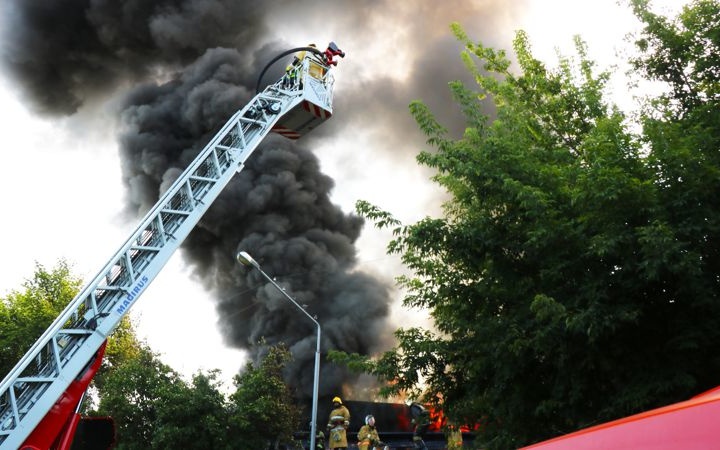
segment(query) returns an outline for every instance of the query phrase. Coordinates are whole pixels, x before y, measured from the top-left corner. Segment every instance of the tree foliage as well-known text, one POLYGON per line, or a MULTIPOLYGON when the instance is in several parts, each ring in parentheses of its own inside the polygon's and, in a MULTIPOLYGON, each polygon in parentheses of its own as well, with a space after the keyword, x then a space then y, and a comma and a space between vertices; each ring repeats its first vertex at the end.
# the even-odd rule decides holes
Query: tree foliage
POLYGON ((300 411, 282 377, 282 371, 290 356, 288 350, 282 346, 270 347, 266 356, 256 365, 249 363, 243 372, 235 378, 235 391, 226 398, 216 371, 196 374, 189 384, 148 348, 143 346, 137 356, 108 371, 100 395, 99 414, 112 416, 116 422, 119 450, 180 448, 224 450, 237 449, 265 449, 292 441, 293 432, 297 430, 300 411))
POLYGON ((720 99, 720 87, 717 82, 720 77, 720 31, 718 21, 718 2, 714 0, 696 0, 688 7, 684 8, 677 18, 672 19, 653 13, 649 6, 649 0, 632 0, 631 4, 635 13, 645 24, 645 31, 635 42, 642 53, 640 57, 632 59, 633 67, 649 79, 665 82, 669 88, 669 93, 660 97, 659 111, 663 113, 672 113, 670 117, 681 118, 684 114, 699 110, 711 111, 720 99))
MULTIPOLYGON (((50 270, 37 262, 32 279, 25 280, 21 290, 14 290, 0 300, 0 374, 7 374, 77 294, 83 282, 74 275, 68 262, 61 259, 50 270)), ((103 374, 111 367, 136 356, 140 350, 141 344, 136 336, 134 328, 128 317, 122 320, 109 340, 103 365, 93 381, 97 388, 102 382, 103 374)))
POLYGON ((229 412, 226 399, 222 393, 217 371, 212 371, 206 374, 200 373, 194 375, 191 384, 179 383, 168 385, 165 390, 161 391, 160 400, 161 405, 158 409, 157 421, 160 425, 153 439, 153 449, 176 448, 206 450, 210 449, 217 450, 238 448, 229 436, 229 412))
POLYGON ((137 356, 113 368, 105 377, 100 395, 98 414, 112 416, 115 420, 118 439, 118 450, 148 449, 149 443, 153 443, 163 425, 158 419, 163 414, 159 411, 165 404, 165 397, 174 395, 176 391, 182 389, 183 382, 179 375, 166 365, 148 348, 144 348, 137 356))
MULTIPOLYGON (((103 364, 93 380, 92 402, 85 402, 83 412, 87 415, 110 415, 116 424, 117 446, 118 450, 183 448, 220 450, 241 449, 258 449, 292 441, 292 433, 297 430, 300 411, 282 377, 282 370, 291 356, 284 346, 270 347, 267 356, 256 365, 248 364, 245 372, 236 377, 236 392, 229 396, 223 393, 218 371, 198 372, 187 382, 144 342, 138 339, 131 321, 125 316, 109 339, 103 364)), ((0 302, 0 370, 7 373, 75 296, 80 288, 80 280, 73 276, 67 262, 59 261, 55 268, 47 269, 38 263, 33 277, 23 284, 23 290, 13 291, 0 302)))
POLYGON ((13 290, 4 298, 0 299, 0 372, 3 376, 9 372, 64 308, 75 296, 81 284, 80 280, 73 276, 67 261, 61 260, 51 270, 36 262, 35 271, 32 278, 25 281, 21 290, 13 290))
POLYGON ((257 366, 249 362, 244 372, 235 378, 236 390, 231 396, 231 421, 234 435, 237 437, 234 449, 251 450, 271 447, 276 449, 279 442, 291 442, 293 432, 299 429, 300 410, 293 401, 292 393, 284 381, 282 373, 286 364, 291 358, 290 351, 283 345, 269 347, 267 354, 257 366))
POLYGON ((418 162, 436 170, 434 180, 452 194, 442 216, 403 226, 389 213, 365 202, 357 203, 358 212, 395 232, 388 251, 399 254, 413 275, 398 278, 406 292, 405 306, 429 309, 437 330, 400 329, 397 347, 373 361, 359 355, 334 354, 334 358, 389 380, 385 394, 422 389, 425 400, 440 403, 453 421, 482 423, 480 442, 488 448, 512 448, 685 398, 719 384, 720 284, 719 272, 720 178, 718 83, 720 33, 718 1, 695 0, 673 21, 652 13, 646 0, 633 0, 630 7, 646 26, 637 40, 640 55, 632 61, 638 75, 668 83, 667 93, 649 101, 639 119, 642 133, 629 132, 630 120, 604 98, 608 73, 597 73, 582 40, 577 37, 575 58, 562 57, 553 69, 533 57, 528 37, 519 31, 513 45, 519 69, 513 72, 506 54, 471 41, 459 26, 452 28, 465 47, 462 57, 478 83, 475 90, 455 81, 449 85, 467 120, 464 136, 454 140, 423 102, 413 102, 409 109, 434 150, 420 152, 418 162), (491 118, 481 112, 491 101, 497 116, 491 118))

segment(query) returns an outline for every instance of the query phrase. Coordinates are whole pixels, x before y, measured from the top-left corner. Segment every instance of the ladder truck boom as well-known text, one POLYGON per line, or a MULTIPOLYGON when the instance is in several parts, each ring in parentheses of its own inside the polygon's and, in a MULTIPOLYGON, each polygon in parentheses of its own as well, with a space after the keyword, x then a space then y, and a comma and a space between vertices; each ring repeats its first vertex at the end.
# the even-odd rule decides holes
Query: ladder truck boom
POLYGON ((242 170, 245 162, 271 130, 292 139, 298 138, 330 117, 332 110, 333 79, 328 61, 308 55, 294 65, 293 82, 289 86, 287 76, 258 93, 246 106, 235 113, 145 216, 129 238, 92 280, 85 285, 0 384, 0 450, 52 448, 80 400, 74 391, 84 391, 98 367, 108 337, 186 238, 235 173, 242 170))

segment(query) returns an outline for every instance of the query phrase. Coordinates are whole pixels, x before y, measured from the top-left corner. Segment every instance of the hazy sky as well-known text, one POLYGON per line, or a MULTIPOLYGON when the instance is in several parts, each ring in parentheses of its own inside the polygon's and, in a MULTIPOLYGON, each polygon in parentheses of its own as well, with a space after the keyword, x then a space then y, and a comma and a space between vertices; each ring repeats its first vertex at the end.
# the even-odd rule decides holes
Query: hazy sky
MULTIPOLYGON (((154 109, 160 112, 164 76, 171 80, 177 68, 202 67, 195 60, 215 46, 237 46, 237 55, 213 53, 216 58, 238 58, 237 83, 249 81, 279 49, 334 40, 348 55, 336 68, 335 111, 331 120, 299 144, 318 158, 317 176, 331 178, 335 185, 324 194, 344 216, 337 228, 349 228, 355 201, 361 198, 382 207, 407 223, 438 212, 442 194, 428 179, 430 173, 416 165, 414 155, 426 147, 406 108, 410 100, 422 99, 459 131, 463 128, 445 87, 448 81, 466 76, 449 24, 458 20, 475 40, 510 51, 514 31, 527 30, 536 55, 553 65, 555 48, 570 54, 573 35, 579 34, 589 43, 589 54, 603 69, 618 61, 615 52, 624 47, 623 36, 637 26, 628 9, 612 0, 436 1, 399 2, 378 0, 365 2, 336 2, 329 10, 322 2, 302 1, 276 2, 272 8, 261 2, 235 2, 233 14, 246 18, 244 23, 225 24, 242 28, 244 32, 224 32, 221 20, 214 40, 190 26, 178 28, 185 16, 154 22, 156 51, 150 51, 144 43, 134 48, 126 28, 98 27, 113 40, 132 50, 129 63, 120 64, 114 53, 101 54, 107 73, 98 73, 89 60, 65 58, 78 37, 48 47, 42 35, 15 41, 6 39, 2 50, 19 58, 33 54, 20 46, 21 41, 44 62, 55 57, 59 63, 45 73, 30 64, 23 74, 25 85, 6 71, 0 73, 0 118, 4 143, 0 158, 0 190, 5 201, 0 228, 0 295, 5 294, 32 275, 35 261, 51 267, 59 257, 67 258, 81 276, 91 278, 119 248, 139 221, 135 212, 153 200, 137 188, 147 164, 134 165, 125 127, 146 107, 128 108, 151 95, 154 109), (137 86, 154 75, 155 84, 138 91, 137 86)), ((232 297, 245 295, 242 288, 253 283, 237 268, 229 269, 224 259, 224 241, 217 239, 208 267, 198 245, 175 255, 131 312, 141 336, 173 367, 188 375, 199 369, 221 368, 226 380, 245 363, 244 351, 225 345, 248 338, 218 317, 242 307, 232 297), (237 286, 238 293, 230 292, 228 285, 237 286), (226 284, 216 279, 231 278, 226 284)), ((397 258, 385 255, 386 234, 375 231, 368 222, 356 239, 348 229, 356 254, 347 256, 348 267, 341 275, 356 283, 371 283, 377 291, 379 329, 353 329, 354 339, 367 339, 371 349, 388 344, 363 335, 385 335, 397 324, 423 323, 424 313, 403 311, 392 280, 400 271, 397 258)), ((219 1, 187 1, 165 1, 187 7, 181 11, 189 17, 203 14, 199 5, 223 4, 219 1)), ((7 30, 17 15, 10 7, 0 17, 0 29, 7 30)), ((278 313, 290 321, 304 319, 289 305, 278 313)), ((628 105, 622 82, 613 86, 620 106, 628 105)), ((214 120, 225 112, 219 107, 217 113, 196 112, 198 120, 214 120)), ((90 16, 99 25, 113 15, 101 10, 90 16)), ((227 255, 232 256, 245 239, 241 237, 227 245, 227 255)), ((80 44, 81 50, 97 57, 96 49, 80 44)), ((662 8, 682 2, 653 2, 662 8)), ((193 85, 174 94, 189 96, 193 85)), ((266 270, 277 267, 267 260, 266 270)), ((16 30, 19 37, 29 30, 16 30)), ((68 34, 61 28, 51 32, 68 34)))

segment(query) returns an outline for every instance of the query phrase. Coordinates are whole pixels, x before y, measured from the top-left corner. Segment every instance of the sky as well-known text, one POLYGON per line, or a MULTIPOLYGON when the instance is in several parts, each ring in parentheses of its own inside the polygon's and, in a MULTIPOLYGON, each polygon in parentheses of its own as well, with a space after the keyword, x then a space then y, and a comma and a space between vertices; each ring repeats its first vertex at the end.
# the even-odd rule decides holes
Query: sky
MULTIPOLYGON (((628 8, 611 0, 533 0, 509 2, 499 0, 395 2, 391 1, 337 2, 331 10, 314 1, 260 2, 234 2, 227 16, 244 18, 238 23, 213 22, 216 33, 200 33, 191 26, 177 27, 189 18, 210 14, 199 5, 223 6, 223 0, 156 2, 179 6, 175 17, 152 21, 154 52, 132 45, 129 25, 110 27, 103 9, 88 15, 108 41, 131 49, 127 61, 80 43, 59 25, 51 31, 71 36, 45 55, 47 35, 15 25, 21 8, 4 8, 0 14, 4 59, 25 62, 22 72, 4 64, 0 70, 0 123, 3 140, 0 186, 4 202, 0 231, 0 297, 32 276, 35 262, 51 268, 60 257, 68 260, 79 277, 90 280, 124 242, 156 195, 154 164, 160 177, 185 160, 208 130, 192 130, 197 123, 220 124, 233 103, 250 95, 235 85, 249 86, 265 62, 285 48, 335 41, 348 55, 337 65, 334 113, 329 121, 293 148, 273 140, 266 155, 241 174, 184 249, 176 253, 130 312, 139 334, 170 365, 188 377, 197 371, 219 368, 226 381, 260 352, 248 343, 251 338, 277 333, 276 339, 288 339, 299 354, 315 341, 312 329, 292 306, 264 288, 249 270, 231 265, 236 250, 248 250, 272 276, 300 272, 299 263, 316 254, 316 246, 293 259, 292 249, 319 227, 331 236, 321 242, 331 249, 310 264, 334 264, 331 274, 316 282, 285 280, 302 295, 322 286, 322 294, 307 294, 310 306, 330 332, 323 346, 377 352, 393 344, 388 335, 398 326, 427 325, 427 313, 403 309, 393 278, 404 272, 397 257, 384 252, 390 234, 375 230, 370 222, 361 227, 353 214, 355 202, 361 198, 389 211, 406 224, 440 212, 444 194, 429 180, 431 173, 415 163, 414 156, 426 146, 406 107, 411 100, 422 99, 457 132, 463 127, 445 86, 450 79, 468 79, 448 24, 457 20, 474 40, 509 51, 515 30, 526 30, 536 56, 552 66, 557 51, 570 55, 573 35, 579 34, 589 45, 589 56, 605 69, 619 62, 617 54, 625 49, 624 35, 638 27, 628 8), (296 233, 278 230, 279 238, 261 228, 296 219, 293 212, 274 223, 248 212, 225 214, 239 202, 250 202, 275 166, 296 163, 305 168, 292 173, 305 184, 323 184, 312 193, 320 224, 296 233), (206 102, 214 107, 180 116, 172 108, 194 106, 188 99, 211 90, 211 83, 192 84, 215 59, 236 68, 206 102), (168 138, 145 141, 137 130, 162 119, 190 129, 167 134, 168 138), (165 158, 151 146, 164 148, 176 142, 187 151, 165 158), (82 59, 67 49, 75 45, 94 58, 82 59), (101 71, 82 63, 101 60, 101 71), (214 48, 233 46, 239 49, 233 53, 214 48), (225 26, 243 31, 223 32, 225 26), (167 83, 179 74, 179 83, 167 83), (243 320, 229 320, 236 313, 243 320)), ((611 87, 620 107, 631 108, 620 67, 611 87)), ((684 1, 653 1, 660 11, 673 12, 684 1)), ((281 202, 272 208, 296 210, 281 202)), ((297 369, 306 372, 308 358, 297 369)), ((279 175, 266 185, 278 185, 279 175)), ((326 379, 338 374, 324 371, 326 379)))

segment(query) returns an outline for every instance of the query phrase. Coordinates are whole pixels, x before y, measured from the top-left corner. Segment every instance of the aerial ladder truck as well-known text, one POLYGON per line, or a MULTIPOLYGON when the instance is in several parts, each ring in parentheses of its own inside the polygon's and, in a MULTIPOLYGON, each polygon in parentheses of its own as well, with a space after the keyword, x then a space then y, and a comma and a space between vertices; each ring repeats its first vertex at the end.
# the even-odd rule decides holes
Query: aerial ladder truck
POLYGON ((294 61, 292 72, 260 92, 260 82, 265 71, 278 57, 265 67, 258 81, 258 93, 246 106, 235 113, 145 216, 129 238, 107 263, 67 306, 0 383, 0 450, 65 450, 70 448, 78 421, 81 399, 101 363, 107 339, 186 238, 235 173, 242 170, 247 159, 271 131, 292 139, 299 138, 331 117, 334 78, 331 73, 332 55, 345 56, 332 42, 324 54, 313 47, 303 47, 284 52, 280 57, 295 51, 306 51, 308 56, 294 61))

